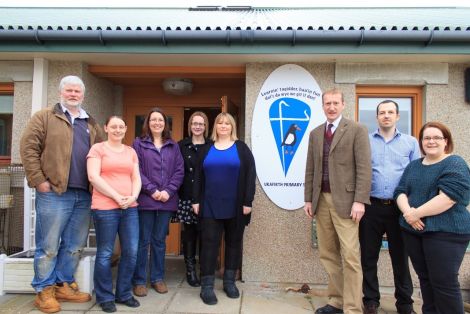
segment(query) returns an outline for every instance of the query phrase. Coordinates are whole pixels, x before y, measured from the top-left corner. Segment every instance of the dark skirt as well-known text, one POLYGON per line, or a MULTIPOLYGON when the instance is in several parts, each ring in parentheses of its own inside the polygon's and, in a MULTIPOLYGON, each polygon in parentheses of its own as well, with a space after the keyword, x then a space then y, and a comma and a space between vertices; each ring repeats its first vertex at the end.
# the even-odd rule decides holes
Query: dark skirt
POLYGON ((178 209, 175 216, 173 217, 171 222, 175 223, 180 222, 186 224, 197 224, 198 222, 198 216, 193 212, 191 200, 184 200, 180 199, 178 205, 178 209))

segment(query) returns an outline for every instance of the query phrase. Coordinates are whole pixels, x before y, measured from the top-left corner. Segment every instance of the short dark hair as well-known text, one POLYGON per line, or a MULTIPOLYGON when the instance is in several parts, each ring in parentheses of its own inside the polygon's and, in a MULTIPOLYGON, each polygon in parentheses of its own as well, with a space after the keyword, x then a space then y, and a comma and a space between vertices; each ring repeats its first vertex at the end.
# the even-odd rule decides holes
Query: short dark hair
POLYGON ((164 129, 162 133, 162 141, 163 143, 167 141, 169 139, 171 139, 171 135, 169 127, 169 122, 167 117, 161 109, 157 107, 155 107, 150 110, 145 119, 143 124, 141 138, 150 137, 153 141, 154 139, 151 131, 149 125, 150 121, 150 117, 154 112, 159 113, 163 116, 165 123, 164 129))
POLYGON ((378 116, 379 109, 380 105, 387 103, 393 103, 395 106, 397 115, 399 112, 399 107, 398 103, 394 102, 396 101, 390 100, 383 100, 385 101, 382 101, 377 105, 376 110, 376 115, 378 116))
POLYGON ((449 154, 453 152, 454 146, 452 136, 450 131, 449 128, 442 123, 434 121, 431 121, 422 126, 419 133, 419 146, 423 156, 426 153, 424 152, 422 143, 424 130, 428 128, 436 128, 440 130, 442 132, 444 139, 447 139, 447 144, 445 148, 445 153, 449 154))

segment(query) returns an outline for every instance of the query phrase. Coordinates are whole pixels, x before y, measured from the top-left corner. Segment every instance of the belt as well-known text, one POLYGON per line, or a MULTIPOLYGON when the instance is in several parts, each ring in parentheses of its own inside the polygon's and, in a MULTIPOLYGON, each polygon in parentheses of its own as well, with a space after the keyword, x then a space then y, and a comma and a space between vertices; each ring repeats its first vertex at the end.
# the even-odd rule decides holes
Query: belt
POLYGON ((372 197, 370 197, 371 202, 379 203, 383 205, 395 205, 395 200, 391 199, 383 199, 372 197))

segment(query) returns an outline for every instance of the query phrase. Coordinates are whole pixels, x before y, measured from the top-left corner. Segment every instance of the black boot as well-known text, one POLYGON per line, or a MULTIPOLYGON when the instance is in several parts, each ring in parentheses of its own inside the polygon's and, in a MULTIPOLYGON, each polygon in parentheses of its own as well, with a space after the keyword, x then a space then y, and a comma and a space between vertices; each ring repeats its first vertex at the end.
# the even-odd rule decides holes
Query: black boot
POLYGON ((214 283, 215 277, 214 275, 210 275, 208 276, 202 276, 201 279, 201 289, 200 296, 202 300, 205 304, 211 305, 215 305, 218 301, 216 296, 214 292, 214 283))
POLYGON ((195 256, 196 248, 196 237, 191 239, 185 239, 183 244, 184 258, 186 266, 186 278, 189 285, 193 287, 200 287, 200 282, 196 272, 196 260, 195 256))
POLYGON ((228 297, 231 298, 239 298, 240 294, 238 289, 235 284, 236 279, 235 278, 236 274, 236 270, 225 269, 223 277, 223 289, 228 297))
POLYGON ((198 277, 197 278, 196 267, 196 261, 195 257, 190 257, 192 258, 185 258, 186 268, 186 278, 189 285, 193 287, 199 287, 200 285, 200 281, 198 277))

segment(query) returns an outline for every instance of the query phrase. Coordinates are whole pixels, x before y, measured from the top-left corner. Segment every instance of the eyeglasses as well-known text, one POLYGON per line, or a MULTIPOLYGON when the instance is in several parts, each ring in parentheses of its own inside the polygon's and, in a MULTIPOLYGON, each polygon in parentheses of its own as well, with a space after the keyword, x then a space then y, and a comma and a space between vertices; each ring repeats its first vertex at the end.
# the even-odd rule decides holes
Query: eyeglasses
POLYGON ((191 125, 197 127, 204 127, 205 125, 205 123, 192 122, 191 125))
POLYGON ((440 141, 445 139, 446 138, 441 136, 437 136, 429 137, 431 136, 426 136, 422 138, 422 141, 426 141, 428 142, 432 140, 435 142, 440 141))

